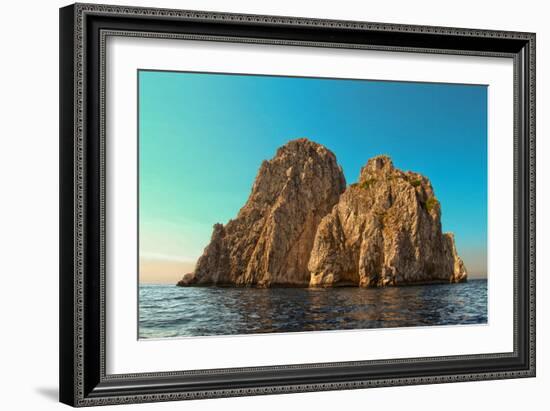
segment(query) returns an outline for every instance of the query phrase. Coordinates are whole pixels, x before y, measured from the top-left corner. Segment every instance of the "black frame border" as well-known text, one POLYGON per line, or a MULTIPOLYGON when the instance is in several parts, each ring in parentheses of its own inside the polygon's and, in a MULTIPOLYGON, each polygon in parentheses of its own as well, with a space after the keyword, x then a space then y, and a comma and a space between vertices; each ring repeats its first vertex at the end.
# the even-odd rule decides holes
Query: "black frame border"
POLYGON ((535 33, 529 33, 314 19, 86 4, 76 4, 60 9, 60 401, 73 406, 84 406, 358 388, 528 377, 535 377, 535 33), (109 375, 105 374, 105 291, 104 287, 105 181, 104 169, 105 107, 105 39, 112 35, 325 47, 348 48, 514 58, 514 301, 514 352, 477 355, 259 367, 211 370, 109 375))

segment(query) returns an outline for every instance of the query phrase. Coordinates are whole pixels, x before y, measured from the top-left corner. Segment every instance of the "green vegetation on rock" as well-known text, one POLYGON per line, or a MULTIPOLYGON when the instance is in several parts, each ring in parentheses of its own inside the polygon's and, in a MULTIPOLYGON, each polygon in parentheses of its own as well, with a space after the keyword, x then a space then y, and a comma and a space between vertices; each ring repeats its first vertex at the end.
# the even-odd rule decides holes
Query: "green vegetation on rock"
POLYGON ((429 197, 425 204, 426 208, 426 209, 429 213, 435 206, 439 204, 438 200, 434 197, 436 196, 429 197))
POLYGON ((370 178, 362 182, 362 187, 366 189, 368 189, 371 185, 377 181, 375 178, 370 178))

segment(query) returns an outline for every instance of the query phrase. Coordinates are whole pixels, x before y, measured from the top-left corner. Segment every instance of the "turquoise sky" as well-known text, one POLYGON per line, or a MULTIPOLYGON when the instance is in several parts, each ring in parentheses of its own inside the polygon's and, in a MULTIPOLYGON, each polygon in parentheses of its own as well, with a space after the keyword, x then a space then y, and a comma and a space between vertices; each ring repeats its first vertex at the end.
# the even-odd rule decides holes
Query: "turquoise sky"
POLYGON ((208 243, 214 222, 227 223, 245 203, 262 160, 272 158, 277 148, 291 139, 305 137, 324 145, 334 152, 345 173, 348 185, 355 182, 361 168, 371 156, 389 154, 397 167, 422 173, 430 178, 442 207, 443 230, 455 232, 458 250, 472 276, 484 276, 486 272, 487 224, 487 86, 465 85, 239 75, 147 71, 139 70, 139 136, 140 258, 194 262, 208 243))

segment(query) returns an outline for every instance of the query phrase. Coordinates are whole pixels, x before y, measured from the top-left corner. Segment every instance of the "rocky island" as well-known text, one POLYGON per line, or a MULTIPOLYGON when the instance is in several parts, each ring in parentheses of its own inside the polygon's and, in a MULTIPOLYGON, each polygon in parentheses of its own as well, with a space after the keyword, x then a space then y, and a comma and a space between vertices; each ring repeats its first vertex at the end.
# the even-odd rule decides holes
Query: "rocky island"
POLYGON ((427 178, 417 173, 396 169, 388 156, 378 156, 370 159, 362 169, 357 182, 346 187, 344 175, 333 153, 324 146, 303 138, 291 141, 279 148, 272 159, 262 163, 247 201, 235 218, 224 225, 215 224, 210 242, 197 262, 195 272, 186 274, 176 285, 183 286, 204 285, 270 287, 329 287, 346 286, 377 287, 427 283, 455 283, 467 280, 466 268, 457 253, 453 235, 441 231, 441 207, 427 178))

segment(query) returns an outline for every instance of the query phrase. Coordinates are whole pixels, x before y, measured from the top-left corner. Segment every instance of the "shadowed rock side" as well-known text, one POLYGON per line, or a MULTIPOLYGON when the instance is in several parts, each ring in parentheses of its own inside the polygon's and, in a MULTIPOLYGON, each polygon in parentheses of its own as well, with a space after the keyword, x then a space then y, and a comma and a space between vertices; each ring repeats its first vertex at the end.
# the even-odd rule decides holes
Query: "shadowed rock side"
POLYGON ((428 179, 420 174, 396 170, 388 156, 379 156, 372 159, 362 168, 358 183, 350 185, 341 196, 338 203, 319 225, 308 266, 311 273, 310 287, 327 287, 351 285, 370 287, 424 283, 465 281, 467 277, 465 266, 456 251, 453 234, 441 232, 441 208, 428 179))
POLYGON ((310 273, 307 267, 318 226, 322 218, 329 213, 346 187, 345 178, 334 154, 323 146, 305 139, 291 141, 279 148, 274 158, 262 163, 247 202, 234 220, 230 220, 226 225, 215 224, 211 241, 198 261, 194 273, 186 274, 177 285, 229 285, 267 287, 274 286, 308 286, 310 282, 310 273))

